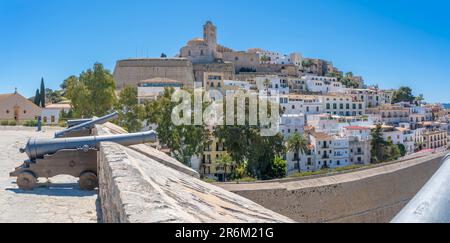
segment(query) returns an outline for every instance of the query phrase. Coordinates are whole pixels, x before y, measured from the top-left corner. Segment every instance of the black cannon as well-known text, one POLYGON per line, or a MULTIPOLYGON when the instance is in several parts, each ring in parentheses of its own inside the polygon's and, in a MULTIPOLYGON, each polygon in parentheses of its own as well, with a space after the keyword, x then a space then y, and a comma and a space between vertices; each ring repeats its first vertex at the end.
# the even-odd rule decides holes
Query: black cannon
POLYGON ((85 190, 93 190, 98 186, 97 173, 97 154, 100 142, 112 142, 127 146, 156 141, 157 137, 155 132, 151 131, 149 132, 102 136, 97 136, 73 138, 37 139, 30 139, 25 148, 19 150, 22 153, 26 153, 29 158, 20 166, 16 168, 14 172, 10 173, 10 176, 17 177, 17 184, 21 190, 31 190, 35 188, 38 178, 50 178, 59 175, 70 175, 79 178, 80 187, 85 190))
POLYGON ((118 114, 119 113, 115 112, 99 118, 74 120, 68 122, 69 128, 65 130, 58 132, 55 133, 55 138, 74 137, 87 136, 91 135, 92 131, 92 129, 96 126, 94 125, 103 124, 107 122, 118 118, 118 114))
POLYGON ((68 120, 67 123, 68 128, 70 128, 81 124, 84 123, 92 121, 94 119, 90 118, 92 119, 78 119, 68 120))

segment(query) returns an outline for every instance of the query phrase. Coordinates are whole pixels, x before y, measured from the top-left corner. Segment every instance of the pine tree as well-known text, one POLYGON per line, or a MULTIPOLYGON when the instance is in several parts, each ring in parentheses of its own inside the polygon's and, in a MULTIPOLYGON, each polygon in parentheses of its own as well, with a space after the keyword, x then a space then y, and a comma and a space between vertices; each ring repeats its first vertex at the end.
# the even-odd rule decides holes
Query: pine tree
POLYGON ((44 80, 42 77, 41 81, 40 94, 40 103, 42 108, 45 108, 45 104, 46 100, 45 89, 44 80))
POLYGON ((371 151, 372 155, 372 162, 375 163, 383 162, 384 158, 385 150, 384 152, 385 142, 382 133, 382 126, 381 124, 377 124, 376 128, 372 131, 372 139, 371 143, 372 147, 371 151))

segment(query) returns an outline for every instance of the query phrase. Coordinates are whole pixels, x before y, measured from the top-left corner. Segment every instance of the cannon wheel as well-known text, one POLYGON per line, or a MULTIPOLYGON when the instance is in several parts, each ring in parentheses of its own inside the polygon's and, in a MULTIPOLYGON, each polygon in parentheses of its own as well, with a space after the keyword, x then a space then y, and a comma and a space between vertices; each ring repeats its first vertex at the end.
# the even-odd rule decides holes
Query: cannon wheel
POLYGON ((81 189, 84 190, 91 191, 98 187, 98 179, 96 174, 92 172, 84 172, 80 175, 79 180, 79 184, 81 189))
POLYGON ((32 190, 36 187, 37 181, 37 179, 33 173, 28 171, 24 171, 19 174, 17 178, 17 185, 18 185, 20 189, 25 190, 27 191, 32 190))

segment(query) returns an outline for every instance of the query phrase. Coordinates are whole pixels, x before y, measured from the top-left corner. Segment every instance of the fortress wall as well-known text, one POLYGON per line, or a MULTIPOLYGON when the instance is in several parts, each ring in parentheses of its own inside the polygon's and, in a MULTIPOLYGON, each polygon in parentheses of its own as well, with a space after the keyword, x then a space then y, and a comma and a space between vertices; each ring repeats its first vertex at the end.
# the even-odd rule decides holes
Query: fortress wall
POLYGON ((232 63, 207 63, 203 64, 194 64, 193 70, 194 72, 195 81, 198 82, 202 82, 203 84, 204 78, 204 73, 207 72, 213 72, 217 73, 220 72, 224 74, 224 79, 227 80, 234 80, 235 75, 235 71, 234 64, 232 63))
POLYGON ((120 89, 127 85, 137 86, 140 81, 148 79, 159 78, 164 78, 181 81, 187 87, 193 87, 194 78, 193 73, 193 65, 189 60, 180 58, 162 58, 160 59, 136 59, 122 60, 117 62, 114 72, 114 77, 117 83, 117 88, 120 89))
MULTIPOLYGON (((150 156, 137 150, 112 143, 100 143, 98 156, 99 196, 101 204, 103 222, 108 223, 265 223, 294 222, 286 217, 265 208, 243 197, 211 184, 204 182, 182 170, 177 170, 181 167, 170 166, 154 159, 150 156)), ((111 132, 102 126, 96 126, 99 135, 111 132)))
POLYGON ((256 53, 240 52, 226 52, 224 53, 223 54, 223 60, 226 62, 230 62, 234 63, 236 73, 238 73, 241 69, 242 68, 249 68, 255 70, 260 66, 259 59, 258 55, 256 53))
POLYGON ((412 198, 425 184, 438 169, 445 154, 441 153, 430 157, 400 162, 350 173, 306 179, 267 182, 266 183, 230 184, 218 184, 223 188, 252 200, 274 211, 300 222, 305 222, 378 223, 389 222, 412 198))

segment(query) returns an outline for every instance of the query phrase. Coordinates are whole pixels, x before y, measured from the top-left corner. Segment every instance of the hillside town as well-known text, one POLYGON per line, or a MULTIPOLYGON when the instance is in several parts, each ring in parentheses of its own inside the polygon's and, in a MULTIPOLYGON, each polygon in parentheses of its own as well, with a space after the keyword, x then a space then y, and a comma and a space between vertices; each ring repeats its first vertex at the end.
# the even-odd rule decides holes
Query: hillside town
MULTIPOLYGON (((269 176, 256 173, 238 172, 242 170, 255 171, 247 168, 253 159, 250 152, 240 156, 230 145, 225 136, 221 137, 214 127, 207 128, 208 134, 189 156, 183 153, 183 162, 189 165, 204 177, 212 180, 223 181, 250 176, 259 179, 271 179, 342 168, 350 168, 391 161, 419 153, 446 151, 449 147, 449 134, 450 110, 439 104, 428 104, 421 95, 415 96, 410 88, 388 89, 366 84, 363 77, 339 70, 331 61, 304 57, 299 53, 285 54, 254 47, 245 51, 237 51, 219 44, 217 38, 217 27, 209 20, 203 27, 203 37, 190 40, 173 59, 162 53, 160 58, 141 58, 118 60, 111 76, 115 84, 113 92, 118 102, 134 95, 136 106, 111 105, 105 109, 98 106, 98 110, 117 109, 122 112, 120 124, 133 124, 133 130, 163 129, 158 118, 151 117, 156 105, 168 90, 189 90, 202 87, 207 91, 214 90, 226 94, 237 90, 245 92, 255 91, 266 94, 277 94, 281 113, 278 131, 284 146, 270 160, 269 167, 279 166, 283 172, 269 176), (129 87, 136 93, 127 93, 129 87), (247 162, 237 161, 241 158, 247 162)), ((67 118, 81 118, 85 116, 102 114, 80 112, 81 102, 76 96, 81 94, 69 89, 84 77, 69 77, 61 88, 61 95, 65 99, 52 99, 48 94, 56 91, 49 90, 45 98, 35 99, 40 96, 38 89, 35 97, 28 99, 16 91, 9 94, 0 94, 0 125, 36 124, 37 120, 44 125, 58 125, 67 118)), ((177 158, 181 157, 177 152, 180 148, 167 141, 163 141, 155 147, 177 158)))

